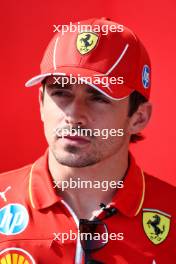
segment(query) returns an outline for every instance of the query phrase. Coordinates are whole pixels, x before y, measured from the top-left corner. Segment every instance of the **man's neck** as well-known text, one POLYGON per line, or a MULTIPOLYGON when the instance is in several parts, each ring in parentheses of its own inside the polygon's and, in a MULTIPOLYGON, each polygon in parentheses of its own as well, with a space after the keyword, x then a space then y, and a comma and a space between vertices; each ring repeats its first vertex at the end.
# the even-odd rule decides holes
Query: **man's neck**
POLYGON ((81 168, 76 168, 64 166, 57 162, 54 156, 49 149, 49 169, 53 179, 56 183, 60 183, 60 186, 64 187, 74 181, 76 182, 77 186, 76 188, 70 188, 70 186, 67 188, 57 189, 58 193, 71 207, 75 212, 79 218, 86 218, 88 219, 92 217, 95 211, 99 210, 99 204, 101 203, 108 204, 111 200, 118 188, 115 188, 114 183, 112 188, 110 182, 116 183, 114 182, 122 181, 124 177, 128 167, 128 151, 125 152, 112 157, 109 157, 94 165, 81 168), (61 184, 64 183, 64 185, 61 184))

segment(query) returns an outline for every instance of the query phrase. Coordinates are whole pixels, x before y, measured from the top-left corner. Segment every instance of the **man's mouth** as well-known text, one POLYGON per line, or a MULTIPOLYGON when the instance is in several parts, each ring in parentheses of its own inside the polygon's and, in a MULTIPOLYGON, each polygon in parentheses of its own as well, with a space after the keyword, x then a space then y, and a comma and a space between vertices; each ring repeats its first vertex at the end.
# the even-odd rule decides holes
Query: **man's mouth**
POLYGON ((68 136, 70 135, 61 137, 59 137, 65 140, 66 139, 68 141, 70 141, 70 143, 85 144, 90 143, 90 140, 88 138, 80 136, 68 136))

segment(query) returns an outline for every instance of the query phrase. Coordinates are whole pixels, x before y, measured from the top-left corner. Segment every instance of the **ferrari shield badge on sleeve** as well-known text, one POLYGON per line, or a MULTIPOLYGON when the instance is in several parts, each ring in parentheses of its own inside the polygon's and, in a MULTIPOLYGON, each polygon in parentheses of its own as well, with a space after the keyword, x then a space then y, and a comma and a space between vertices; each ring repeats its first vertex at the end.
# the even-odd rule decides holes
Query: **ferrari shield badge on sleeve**
POLYGON ((147 209, 143 209, 143 226, 145 233, 149 239, 153 244, 157 245, 163 242, 167 237, 169 232, 170 226, 170 221, 171 215, 168 214, 159 210, 153 209, 149 209, 145 208, 147 209))

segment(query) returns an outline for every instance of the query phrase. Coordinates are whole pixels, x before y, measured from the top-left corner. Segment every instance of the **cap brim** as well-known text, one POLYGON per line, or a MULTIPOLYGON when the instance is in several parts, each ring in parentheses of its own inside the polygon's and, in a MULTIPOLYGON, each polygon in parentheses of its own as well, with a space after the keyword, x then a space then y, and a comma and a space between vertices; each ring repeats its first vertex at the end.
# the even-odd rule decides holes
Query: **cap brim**
MULTIPOLYGON (((53 72, 46 73, 35 76, 26 82, 24 86, 29 87, 36 85, 40 83, 46 78, 50 76, 68 76, 73 75, 71 76, 78 77, 79 75, 79 78, 84 77, 103 76, 103 74, 89 69, 86 69, 78 67, 59 67, 53 72)), ((129 96, 133 91, 133 90, 126 85, 122 84, 118 84, 118 86, 114 90, 111 84, 111 87, 105 87, 104 85, 100 84, 95 84, 84 79, 82 82, 92 87, 109 98, 113 100, 120 100, 125 98, 129 96)))
POLYGON ((46 74, 41 74, 33 77, 25 83, 25 87, 30 87, 38 84, 42 82, 45 78, 53 75, 57 76, 57 75, 61 76, 59 75, 66 75, 63 73, 44 73, 46 74))

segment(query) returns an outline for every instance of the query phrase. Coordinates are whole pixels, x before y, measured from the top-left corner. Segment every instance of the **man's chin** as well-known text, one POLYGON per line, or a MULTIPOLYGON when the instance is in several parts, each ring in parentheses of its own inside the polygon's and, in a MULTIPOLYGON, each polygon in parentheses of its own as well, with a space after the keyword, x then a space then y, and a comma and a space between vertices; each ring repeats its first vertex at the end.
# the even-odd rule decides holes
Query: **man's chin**
POLYGON ((56 152, 54 151, 53 155, 54 153, 55 158, 59 164, 70 167, 79 168, 81 168, 93 165, 97 163, 99 161, 93 157, 91 158, 90 154, 80 153, 73 153, 65 152, 59 151, 61 152, 56 152))
POLYGON ((50 148, 57 162, 65 166, 79 168, 90 166, 95 164, 100 161, 97 157, 96 152, 94 156, 93 154, 93 150, 89 148, 84 148, 70 144, 64 144, 64 146, 59 144, 53 144, 50 148))
POLYGON ((87 160, 82 160, 65 159, 62 158, 62 159, 57 158, 57 162, 62 165, 65 166, 75 168, 81 168, 94 165, 95 164, 97 163, 95 161, 87 160))

